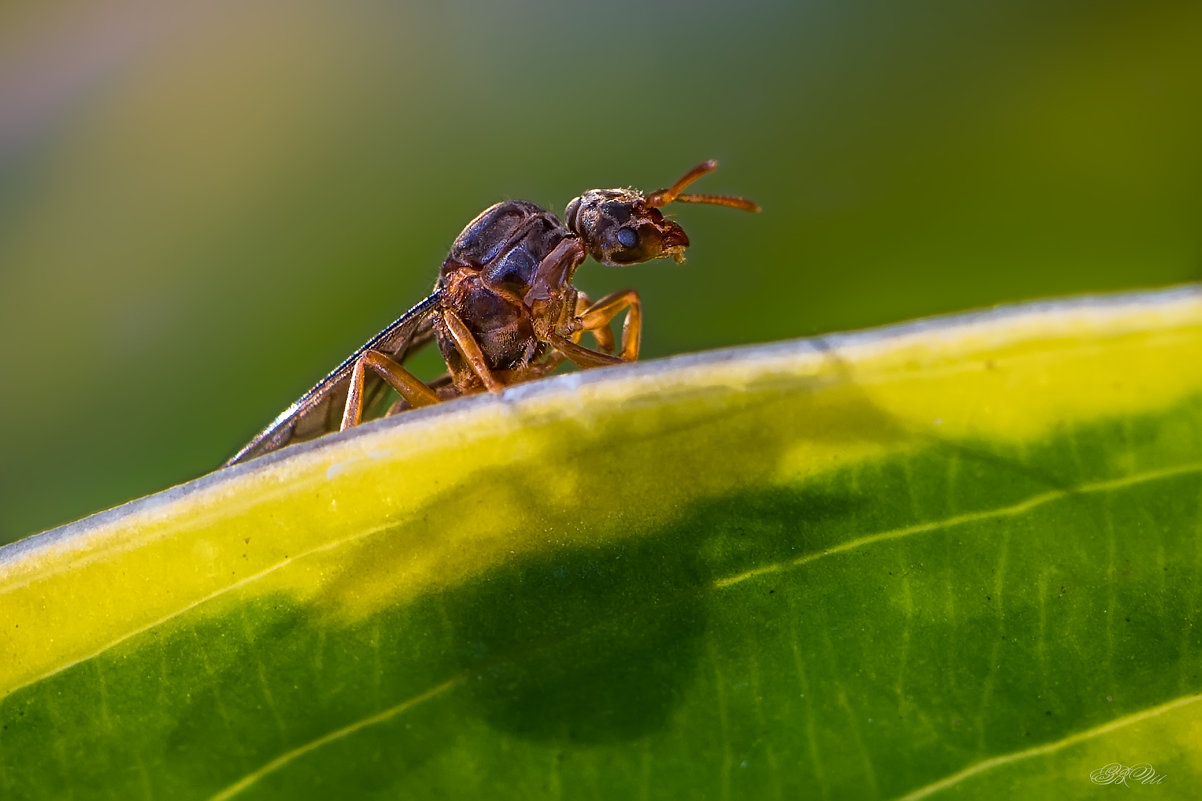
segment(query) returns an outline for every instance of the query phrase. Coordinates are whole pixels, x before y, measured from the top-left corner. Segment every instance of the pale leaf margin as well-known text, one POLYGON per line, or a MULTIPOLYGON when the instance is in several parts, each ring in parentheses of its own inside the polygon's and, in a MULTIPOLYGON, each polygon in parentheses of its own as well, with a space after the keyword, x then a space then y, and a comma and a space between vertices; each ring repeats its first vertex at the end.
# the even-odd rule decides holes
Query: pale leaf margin
MULTIPOLYGON (((390 604, 480 573, 504 555, 536 551, 542 543, 532 517, 529 536, 514 536, 515 522, 478 510, 454 530, 417 530, 397 547, 408 548, 405 570, 383 570, 341 595, 323 581, 323 562, 378 548, 377 535, 441 502, 448 487, 515 463, 543 466, 539 486, 551 498, 572 499, 591 480, 586 468, 564 462, 563 453, 576 440, 639 435, 660 426, 680 424, 701 431, 734 408, 752 411, 762 399, 800 391, 831 402, 815 409, 815 426, 831 423, 851 403, 864 403, 906 431, 1019 443, 1035 440, 1066 417, 1082 421, 1165 408, 1202 390, 1202 289, 1193 285, 1149 292, 1047 301, 911 322, 860 332, 731 349, 565 375, 386 419, 215 473, 0 549, 0 620, 18 622, 0 635, 0 698, 81 662, 185 613, 280 590, 304 600, 322 597, 335 613, 357 618, 390 604), (1040 392, 1038 405, 992 408, 1000 387, 1040 392)), ((726 464, 671 492, 618 492, 606 500, 612 510, 638 502, 651 518, 667 519, 691 500, 735 486, 801 480, 913 445, 852 438, 834 442, 820 438, 792 443, 781 459, 763 465, 750 454, 726 453, 726 464)), ((518 509, 521 498, 503 498, 518 509)))

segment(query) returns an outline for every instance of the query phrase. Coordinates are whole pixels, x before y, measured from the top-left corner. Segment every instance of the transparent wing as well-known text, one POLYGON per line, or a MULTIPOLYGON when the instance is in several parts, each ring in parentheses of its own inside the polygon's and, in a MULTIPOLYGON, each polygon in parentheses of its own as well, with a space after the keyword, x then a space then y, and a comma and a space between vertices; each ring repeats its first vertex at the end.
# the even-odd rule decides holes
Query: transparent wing
MULTIPOLYGON (((277 417, 271 424, 226 462, 226 466, 242 462, 278 449, 294 441, 309 439, 338 429, 341 419, 355 363, 365 351, 372 350, 386 354, 399 363, 433 339, 432 313, 437 309, 439 296, 436 292, 420 302, 366 343, 277 417)), ((372 372, 367 372, 364 386, 364 409, 370 408, 379 397, 386 386, 385 382, 372 372)))

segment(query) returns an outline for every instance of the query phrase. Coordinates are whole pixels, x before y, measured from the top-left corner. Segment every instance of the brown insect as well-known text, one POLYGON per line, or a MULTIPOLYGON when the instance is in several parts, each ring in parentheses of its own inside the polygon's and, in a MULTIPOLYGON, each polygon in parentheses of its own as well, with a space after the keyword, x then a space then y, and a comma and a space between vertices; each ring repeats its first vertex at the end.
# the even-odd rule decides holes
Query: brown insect
POLYGON ((680 263, 690 240, 678 223, 665 219, 659 208, 673 202, 703 203, 759 212, 757 204, 735 196, 682 193, 689 184, 718 167, 713 159, 697 165, 669 188, 646 194, 634 189, 590 189, 567 204, 564 220, 528 201, 505 201, 488 208, 468 224, 453 243, 432 294, 379 333, 288 408, 225 464, 239 463, 298 441, 354 426, 382 399, 387 385, 402 396, 385 414, 487 390, 497 392, 506 386, 544 376, 566 360, 583 369, 637 360, 641 329, 641 304, 634 289, 615 292, 594 302, 572 285, 573 274, 588 255, 605 265, 627 265, 670 256, 680 263), (402 366, 405 359, 435 339, 449 372, 427 385, 402 366), (610 322, 626 312, 618 355, 610 322), (585 331, 593 335, 596 350, 579 344, 585 331))

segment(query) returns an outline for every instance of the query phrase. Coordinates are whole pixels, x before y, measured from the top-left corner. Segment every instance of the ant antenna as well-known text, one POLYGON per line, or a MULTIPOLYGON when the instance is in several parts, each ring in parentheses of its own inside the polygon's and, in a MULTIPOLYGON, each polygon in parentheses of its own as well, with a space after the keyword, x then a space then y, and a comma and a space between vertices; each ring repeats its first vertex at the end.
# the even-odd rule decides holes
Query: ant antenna
POLYGON ((742 197, 710 194, 682 194, 682 190, 699 178, 716 169, 719 163, 715 160, 710 159, 699 164, 690 170, 685 175, 669 188, 658 190, 649 194, 646 198, 647 204, 653 207, 661 207, 673 202, 698 203, 725 206, 751 212, 758 212, 762 209, 756 204, 742 197))

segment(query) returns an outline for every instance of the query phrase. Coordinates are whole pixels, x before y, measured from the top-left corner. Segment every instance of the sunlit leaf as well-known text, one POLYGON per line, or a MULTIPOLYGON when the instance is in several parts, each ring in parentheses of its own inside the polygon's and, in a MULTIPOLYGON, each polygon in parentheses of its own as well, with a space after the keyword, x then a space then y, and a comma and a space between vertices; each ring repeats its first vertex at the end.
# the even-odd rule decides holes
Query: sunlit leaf
POLYGON ((1149 763, 1160 783, 1141 788, 1158 799, 1195 797, 1202 764, 1202 291, 1183 290, 1039 305, 569 375, 392 418, 249 463, 0 550, 0 798, 750 798, 1098 798, 1094 770, 1149 763))

